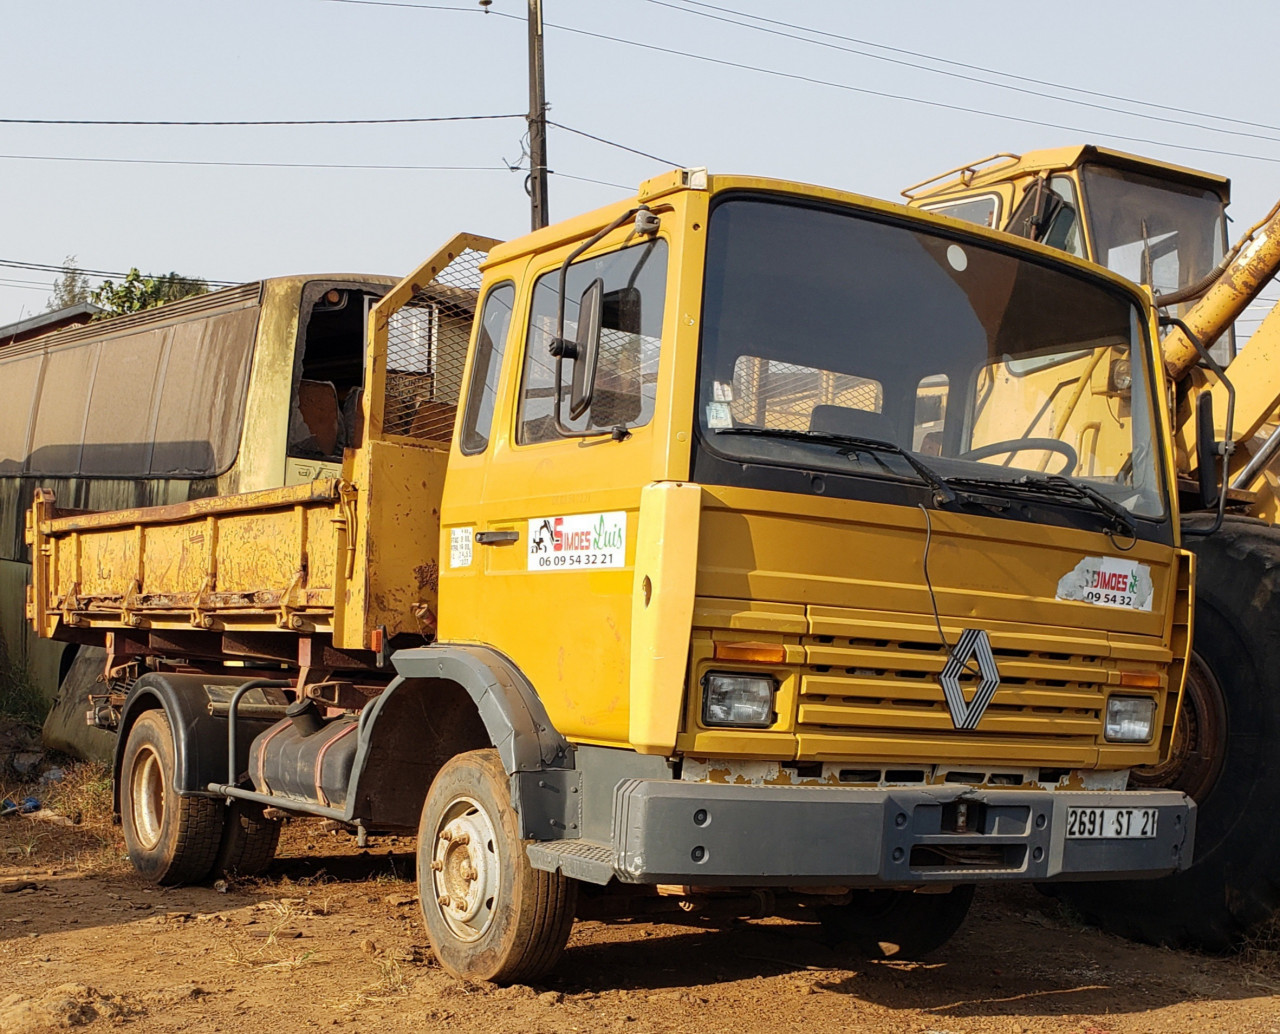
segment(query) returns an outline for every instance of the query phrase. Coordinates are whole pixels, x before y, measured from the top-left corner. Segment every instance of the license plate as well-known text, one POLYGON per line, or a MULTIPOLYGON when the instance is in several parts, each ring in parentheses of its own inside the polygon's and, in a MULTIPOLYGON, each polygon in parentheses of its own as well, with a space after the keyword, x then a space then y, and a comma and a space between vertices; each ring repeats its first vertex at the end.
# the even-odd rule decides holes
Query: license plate
POLYGON ((1126 808, 1110 807, 1088 808, 1073 807, 1068 809, 1068 817, 1066 837, 1076 839, 1110 839, 1155 838, 1157 829, 1158 808, 1126 808))

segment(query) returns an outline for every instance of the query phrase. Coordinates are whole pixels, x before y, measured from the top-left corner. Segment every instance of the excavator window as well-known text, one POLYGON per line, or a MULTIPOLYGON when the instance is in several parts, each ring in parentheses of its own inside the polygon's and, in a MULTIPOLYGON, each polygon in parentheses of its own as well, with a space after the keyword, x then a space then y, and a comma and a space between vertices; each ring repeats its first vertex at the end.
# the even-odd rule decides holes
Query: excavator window
POLYGON ((1010 218, 1006 231, 1084 258, 1085 250, 1080 228, 1079 207, 1073 184, 1066 175, 1039 179, 1028 190, 1010 218))
POLYGON ((990 228, 999 227, 1000 199, 997 194, 984 194, 947 202, 922 206, 925 210, 937 215, 942 215, 990 228))

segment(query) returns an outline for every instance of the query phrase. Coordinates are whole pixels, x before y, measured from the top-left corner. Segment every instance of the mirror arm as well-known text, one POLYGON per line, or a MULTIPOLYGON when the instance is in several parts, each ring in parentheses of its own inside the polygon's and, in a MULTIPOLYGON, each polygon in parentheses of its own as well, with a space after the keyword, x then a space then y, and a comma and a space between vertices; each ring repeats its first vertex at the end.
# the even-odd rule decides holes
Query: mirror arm
POLYGON ((565 425, 562 415, 563 360, 577 358, 576 342, 566 341, 564 335, 567 274, 570 266, 579 256, 631 219, 636 218, 638 230, 643 217, 645 226, 640 232, 651 234, 657 232, 657 218, 646 218, 644 213, 651 213, 648 205, 643 203, 629 208, 607 225, 572 251, 561 264, 558 282, 558 306, 556 334, 550 346, 550 354, 555 357, 555 380, 553 394, 553 419, 556 430, 564 438, 583 438, 610 435, 616 440, 622 440, 617 433, 619 429, 587 431, 576 431, 565 425))

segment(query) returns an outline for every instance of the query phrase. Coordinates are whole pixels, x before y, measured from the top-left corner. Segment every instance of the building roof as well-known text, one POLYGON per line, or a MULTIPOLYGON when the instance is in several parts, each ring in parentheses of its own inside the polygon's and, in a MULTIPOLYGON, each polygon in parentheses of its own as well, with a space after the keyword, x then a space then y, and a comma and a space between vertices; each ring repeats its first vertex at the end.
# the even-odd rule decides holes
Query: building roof
POLYGON ((106 310, 88 302, 83 302, 75 305, 44 313, 4 326, 0 326, 0 348, 70 327, 87 323, 106 310))

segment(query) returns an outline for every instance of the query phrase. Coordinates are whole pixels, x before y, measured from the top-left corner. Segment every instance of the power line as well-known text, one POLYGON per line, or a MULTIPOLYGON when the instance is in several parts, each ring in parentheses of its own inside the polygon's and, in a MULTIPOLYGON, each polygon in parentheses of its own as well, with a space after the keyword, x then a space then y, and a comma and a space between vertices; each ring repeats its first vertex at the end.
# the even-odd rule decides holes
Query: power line
POLYGON ((563 124, 549 120, 547 120, 547 124, 570 133, 590 139, 624 151, 650 159, 666 165, 681 167, 682 163, 667 160, 652 154, 563 124))
POLYGON ((477 171, 510 172, 510 168, 504 165, 484 166, 430 166, 379 164, 318 163, 262 162, 249 162, 206 160, 154 159, 85 156, 15 155, 2 154, 0 160, 102 163, 188 166, 344 170, 375 171, 427 171, 438 172, 477 171))
POLYGON ((347 119, 247 120, 117 120, 0 118, 0 124, 43 125, 111 126, 134 126, 239 127, 274 126, 365 125, 414 124, 481 121, 526 118, 523 113, 506 114, 347 119))
POLYGON ((437 10, 469 14, 482 13, 479 8, 431 4, 417 4, 401 2, 394 2, 394 0, 321 0, 321 2, 340 3, 361 6, 372 6, 429 10, 437 10))
MULTIPOLYGON (((720 11, 737 15, 746 14, 710 4, 689 2, 712 10, 695 10, 664 0, 645 0, 654 5, 719 22, 889 63, 1009 91, 1113 113, 1213 132, 1274 142, 1280 141, 1273 135, 1223 128, 1180 119, 1132 111, 1110 105, 1064 97, 1040 90, 998 82, 978 76, 936 68, 913 61, 891 57, 771 28, 710 12, 720 11)), ((893 50, 928 60, 953 64, 935 56, 893 48, 778 20, 747 14, 746 17, 797 30, 840 39, 866 46, 893 50)), ((959 63, 963 67, 1000 76, 1009 75, 997 70, 959 63)), ((1057 84, 1009 76, 1058 89, 1073 89, 1057 84)), ((1144 102, 1108 95, 1102 95, 1124 103, 1140 104, 1144 102)), ((1280 127, 1267 126, 1266 128, 1280 132, 1280 127)), ((1200 117, 1219 118, 1208 113, 1200 117)))
POLYGON ((548 175, 556 175, 563 179, 578 181, 616 188, 628 191, 632 190, 634 186, 594 178, 556 172, 556 170, 548 169, 548 175))
MULTIPOLYGON (((92 156, 16 155, 0 155, 0 160, 134 164, 190 166, 292 168, 328 170, 383 171, 469 171, 502 172, 519 171, 508 166, 434 166, 321 163, 243 162, 165 159, 119 158, 92 156)), ((628 190, 632 190, 632 185, 549 170, 564 179, 575 180, 628 190)), ((591 138, 627 150, 633 150, 622 145, 595 137, 591 138)), ((557 126, 585 136, 592 136, 576 130, 557 126)))
MULTIPOLYGON (((556 23, 544 22, 546 27, 651 51, 862 94, 1010 121, 1085 135, 1220 156, 1280 164, 1280 159, 1250 153, 1227 151, 1117 133, 1110 133, 923 98, 872 89, 666 47, 556 23)), ((1106 99, 1264 129, 1280 131, 1280 127, 1180 108, 997 71, 968 63, 954 61, 923 53, 871 42, 730 9, 697 0, 683 0, 687 3, 832 38, 1016 80, 1106 99)), ((414 9, 464 12, 466 8, 376 0, 321 0, 327 2, 414 9)), ((524 20, 522 16, 486 9, 483 13, 518 21, 524 20)), ((1211 127, 1195 127, 1214 132, 1232 132, 1211 127)), ((1067 98, 1051 98, 1069 103, 1080 103, 1067 98)), ((1139 112, 1119 112, 1127 115, 1141 117, 1139 112)), ((1002 84, 984 82, 995 87, 1002 84)))
POLYGON ((6 278, 0 278, 0 282, 11 286, 16 285, 21 285, 36 286, 50 288, 54 286, 53 282, 6 278))
MULTIPOLYGON (((550 28, 646 50, 732 68, 760 73, 860 94, 924 105, 958 112, 995 118, 1078 134, 1243 159, 1278 164, 1280 158, 1196 146, 1135 136, 1106 132, 997 112, 847 84, 677 49, 549 22, 543 23, 550 28)), ((515 19, 519 17, 495 11, 496 16, 515 19)))
POLYGON ((1131 104, 1258 128, 1280 131, 1279 126, 1168 105, 1050 81, 987 68, 982 66, 839 34, 750 13, 737 11, 699 0, 682 0, 686 4, 738 15, 757 21, 778 25, 822 36, 933 61, 952 66, 995 75, 1005 78, 1131 104))
MULTIPOLYGON (((0 259, 0 267, 63 274, 69 272, 111 279, 128 277, 127 272, 83 268, 78 266, 72 267, 15 260, 0 259)), ((234 281, 216 280, 204 277, 192 276, 183 279, 200 280, 209 285, 221 287, 237 286, 243 281, 234 281)), ((151 276, 164 276, 168 274, 145 274, 151 276)))

